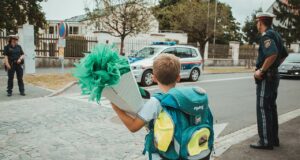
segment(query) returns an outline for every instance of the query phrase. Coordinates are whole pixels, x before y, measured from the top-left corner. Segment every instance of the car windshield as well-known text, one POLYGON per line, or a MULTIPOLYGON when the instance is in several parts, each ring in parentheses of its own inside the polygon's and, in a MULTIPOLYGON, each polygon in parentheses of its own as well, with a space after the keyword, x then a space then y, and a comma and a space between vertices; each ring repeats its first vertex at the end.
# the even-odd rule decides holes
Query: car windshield
POLYGON ((160 51, 162 49, 159 47, 146 47, 140 50, 134 54, 134 57, 143 58, 150 58, 160 51))
POLYGON ((285 62, 290 63, 300 63, 300 54, 291 54, 286 58, 285 62))

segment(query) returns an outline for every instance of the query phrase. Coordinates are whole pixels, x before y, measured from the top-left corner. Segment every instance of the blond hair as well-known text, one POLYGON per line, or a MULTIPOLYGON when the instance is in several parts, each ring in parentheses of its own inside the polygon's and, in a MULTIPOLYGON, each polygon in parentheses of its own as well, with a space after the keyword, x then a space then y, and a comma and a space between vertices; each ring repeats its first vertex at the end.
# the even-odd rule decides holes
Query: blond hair
POLYGON ((164 85, 168 85, 176 83, 180 73, 180 65, 179 58, 176 57, 176 56, 169 54, 161 54, 154 60, 153 67, 153 73, 156 78, 160 83, 164 85))

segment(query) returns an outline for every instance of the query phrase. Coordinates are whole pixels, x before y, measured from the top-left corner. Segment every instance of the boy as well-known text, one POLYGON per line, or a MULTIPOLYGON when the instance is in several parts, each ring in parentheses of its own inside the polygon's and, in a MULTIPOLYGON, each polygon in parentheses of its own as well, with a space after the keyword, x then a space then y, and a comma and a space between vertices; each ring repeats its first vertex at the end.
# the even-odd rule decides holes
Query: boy
MULTIPOLYGON (((180 70, 181 66, 179 60, 176 56, 168 54, 162 54, 156 58, 153 64, 153 79, 158 85, 158 86, 162 92, 162 95, 167 93, 176 86, 176 83, 180 81, 180 70)), ((135 118, 128 115, 116 105, 112 104, 113 109, 114 109, 118 116, 127 128, 132 132, 136 132, 146 125, 151 125, 155 119, 157 119, 160 114, 165 107, 162 107, 161 102, 157 97, 151 97, 151 99, 146 102, 135 118)), ((153 139, 157 140, 157 138, 153 138, 152 137, 151 141, 155 141, 153 139)), ((149 160, 153 157, 149 155, 149 160)), ((156 148, 158 143, 155 143, 156 148)), ((147 140, 148 134, 146 137, 146 142, 147 140)), ((165 158, 165 156, 159 155, 165 158)), ((205 140, 207 141, 207 136, 205 140)), ((146 149, 146 151, 150 151, 146 149)), ((178 157, 175 159, 179 159, 178 157)), ((177 125, 178 124, 174 122, 177 125)), ((152 126, 153 129, 153 124, 152 126)), ((200 139, 199 142, 200 144, 200 139)), ((179 157, 179 152, 178 155, 179 157)))

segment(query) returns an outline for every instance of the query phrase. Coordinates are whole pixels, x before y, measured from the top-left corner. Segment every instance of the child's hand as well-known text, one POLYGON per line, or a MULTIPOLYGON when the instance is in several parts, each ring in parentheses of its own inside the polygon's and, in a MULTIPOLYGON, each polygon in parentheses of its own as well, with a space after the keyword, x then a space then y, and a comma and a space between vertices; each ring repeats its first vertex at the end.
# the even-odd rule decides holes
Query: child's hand
POLYGON ((134 118, 126 114, 126 112, 121 109, 117 106, 115 104, 111 103, 112 107, 115 111, 118 116, 125 125, 131 132, 135 132, 141 129, 145 124, 144 120, 141 119, 136 117, 137 118, 134 118))
POLYGON ((112 107, 115 111, 122 111, 120 108, 113 103, 111 103, 112 107))

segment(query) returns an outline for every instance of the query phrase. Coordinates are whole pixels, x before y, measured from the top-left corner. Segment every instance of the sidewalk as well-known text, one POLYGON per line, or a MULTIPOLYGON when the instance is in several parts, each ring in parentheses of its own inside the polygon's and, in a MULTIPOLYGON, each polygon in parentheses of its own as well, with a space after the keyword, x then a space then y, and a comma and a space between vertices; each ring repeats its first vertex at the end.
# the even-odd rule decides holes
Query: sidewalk
POLYGON ((5 76, 0 76, 0 102, 7 101, 19 100, 24 99, 28 99, 40 97, 46 96, 50 94, 51 94, 51 92, 45 89, 40 88, 32 85, 26 84, 25 85, 25 90, 26 96, 21 96, 19 93, 17 80, 14 80, 13 96, 11 97, 7 97, 6 93, 7 87, 7 77, 5 76))
MULTIPOLYGON (((36 68, 36 72, 37 74, 44 73, 62 73, 61 68, 36 68)), ((4 69, 0 69, 0 76, 6 76, 7 74, 4 69)), ((64 73, 70 73, 73 68, 65 68, 64 71, 64 73)))
POLYGON ((281 146, 271 151, 267 150, 258 150, 252 149, 249 147, 249 143, 250 144, 257 141, 258 137, 258 136, 253 137, 239 144, 233 146, 220 157, 215 159, 220 160, 284 160, 282 159, 291 160, 299 160, 300 158, 300 130, 299 126, 300 122, 300 117, 298 117, 294 119, 281 125, 280 126, 279 130, 279 134, 281 145, 281 146))

